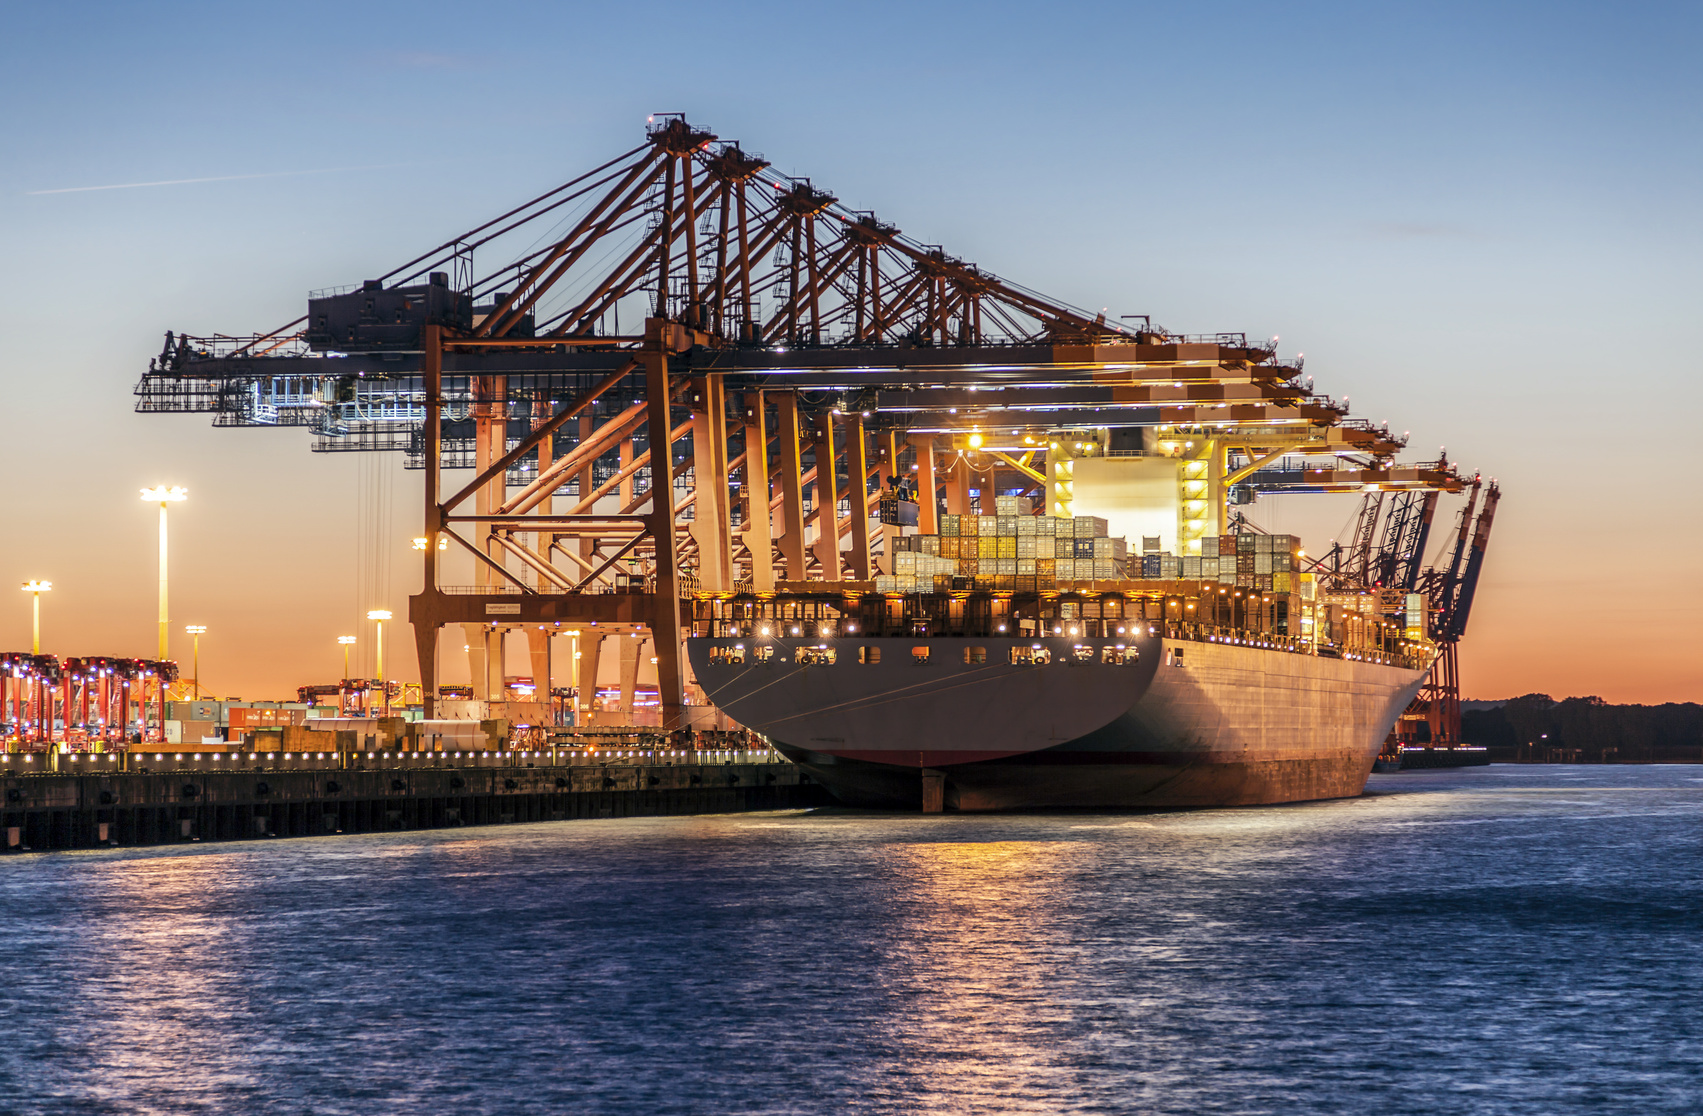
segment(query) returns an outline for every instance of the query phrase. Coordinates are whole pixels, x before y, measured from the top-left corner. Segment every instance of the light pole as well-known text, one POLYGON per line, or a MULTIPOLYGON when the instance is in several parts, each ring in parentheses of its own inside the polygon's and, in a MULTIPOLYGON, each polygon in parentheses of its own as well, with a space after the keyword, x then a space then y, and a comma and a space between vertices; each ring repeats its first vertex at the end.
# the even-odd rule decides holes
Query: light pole
POLYGON ((194 693, 193 700, 198 701, 200 696, 199 691, 198 652, 199 635, 205 633, 208 629, 203 625, 187 625, 184 630, 193 637, 192 665, 194 693))
POLYGON ((23 591, 31 592, 33 597, 33 621, 32 654, 39 655, 41 650, 40 631, 40 597, 43 592, 52 591, 52 582, 32 579, 21 586, 23 591))
POLYGON ((338 693, 339 697, 338 710, 338 716, 348 716, 350 712, 348 694, 348 684, 350 676, 350 649, 356 642, 356 637, 352 635, 346 635, 337 637, 337 643, 343 647, 343 669, 339 684, 338 693))
POLYGON ((383 665, 383 623, 393 618, 389 610, 372 610, 367 613, 367 618, 376 622, 375 665, 375 674, 381 693, 383 716, 388 716, 388 689, 385 681, 383 665))
POLYGON ((169 659, 169 631, 167 575, 167 509, 169 503, 184 501, 187 497, 187 490, 179 486, 160 486, 140 490, 144 501, 159 502, 159 638, 158 657, 161 662, 169 659))

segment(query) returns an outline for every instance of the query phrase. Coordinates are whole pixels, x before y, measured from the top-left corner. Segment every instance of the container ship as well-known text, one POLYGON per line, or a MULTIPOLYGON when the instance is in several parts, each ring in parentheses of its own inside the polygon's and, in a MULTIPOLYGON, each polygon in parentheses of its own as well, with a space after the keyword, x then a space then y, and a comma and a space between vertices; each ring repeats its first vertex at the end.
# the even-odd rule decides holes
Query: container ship
POLYGON ((1322 572, 1309 572, 1297 538, 1251 531, 1205 539, 1201 555, 1129 554, 1125 540, 1108 538, 1103 517, 943 516, 938 538, 910 536, 914 556, 872 583, 782 585, 773 594, 698 595, 688 647, 692 669, 707 698, 729 717, 762 734, 848 805, 966 811, 1062 808, 1161 808, 1264 804, 1357 795, 1401 716, 1410 709, 1438 657, 1423 595, 1375 587, 1346 589, 1322 572), (1002 544, 1014 553, 1050 550, 1038 573, 962 576, 963 553, 998 553, 1002 544))
POLYGON ((575 638, 572 718, 630 721, 641 671, 656 684, 655 719, 669 731, 699 731, 723 716, 767 736, 848 802, 959 810, 1276 802, 1356 793, 1379 753, 1459 744, 1457 646, 1464 627, 1497 493, 1441 458, 1404 464, 1408 435, 1354 416, 1270 341, 1235 332, 1180 334, 1142 315, 1079 307, 1010 280, 890 224, 676 113, 655 114, 640 145, 372 279, 308 294, 306 313, 269 332, 170 333, 136 388, 140 412, 213 414, 217 426, 300 426, 323 452, 399 452, 423 477, 422 591, 409 599, 426 718, 445 702, 490 719, 557 715, 508 696, 506 639, 525 637, 534 678, 550 681, 552 637, 575 638), (1247 517, 1263 496, 1296 493, 1351 493, 1363 501, 1353 534, 1314 557, 1247 517), (1422 566, 1439 495, 1472 490, 1447 562, 1422 566), (439 633, 449 626, 467 655, 468 694, 440 691, 439 633), (596 696, 618 658, 622 709, 596 696))

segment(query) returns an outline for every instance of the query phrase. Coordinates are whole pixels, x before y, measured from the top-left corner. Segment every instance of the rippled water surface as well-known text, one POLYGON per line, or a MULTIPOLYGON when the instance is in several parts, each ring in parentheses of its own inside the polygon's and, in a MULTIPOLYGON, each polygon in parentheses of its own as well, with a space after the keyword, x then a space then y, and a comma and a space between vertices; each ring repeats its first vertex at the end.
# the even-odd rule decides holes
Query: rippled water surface
POLYGON ((835 1112, 1437 1113, 1700 1112, 1703 1101, 1703 767, 1504 767, 1375 777, 1362 799, 1288 807, 1118 816, 901 817, 831 812, 573 822, 516 827, 18 857, 0 860, 0 1112, 224 1113, 835 1112))

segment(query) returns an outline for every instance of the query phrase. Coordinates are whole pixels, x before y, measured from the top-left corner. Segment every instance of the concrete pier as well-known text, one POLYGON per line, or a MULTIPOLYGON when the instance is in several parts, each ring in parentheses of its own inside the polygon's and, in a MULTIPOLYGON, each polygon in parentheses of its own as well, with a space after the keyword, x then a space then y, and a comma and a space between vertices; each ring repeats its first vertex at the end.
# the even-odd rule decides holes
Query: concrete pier
POLYGON ((832 797, 804 771, 785 761, 642 762, 643 756, 598 763, 549 763, 549 753, 508 753, 447 762, 448 757, 363 758, 359 763, 277 757, 217 771, 205 757, 161 762, 147 771, 88 770, 0 776, 0 851, 14 852, 311 836, 576 819, 738 812, 828 805, 832 797))

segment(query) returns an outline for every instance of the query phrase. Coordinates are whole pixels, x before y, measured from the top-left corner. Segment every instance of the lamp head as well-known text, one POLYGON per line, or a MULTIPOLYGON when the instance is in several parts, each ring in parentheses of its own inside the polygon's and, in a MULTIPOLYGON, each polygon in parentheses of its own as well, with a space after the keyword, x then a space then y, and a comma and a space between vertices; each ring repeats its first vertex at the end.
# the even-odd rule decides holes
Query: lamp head
POLYGON ((205 625, 186 625, 185 630, 186 634, 196 635, 203 634, 208 630, 205 625))
POLYGON ((339 636, 336 641, 342 645, 352 645, 357 641, 355 636, 339 636))
POLYGON ((187 497, 187 489, 180 486, 166 486, 162 485, 151 488, 145 488, 141 490, 141 497, 146 501, 163 503, 184 501, 187 497))
POLYGON ((36 580, 32 579, 21 586, 22 590, 32 592, 38 593, 52 590, 52 582, 36 580))
POLYGON ((366 613, 367 619, 377 621, 386 621, 392 619, 392 613, 387 610, 373 610, 366 613))

